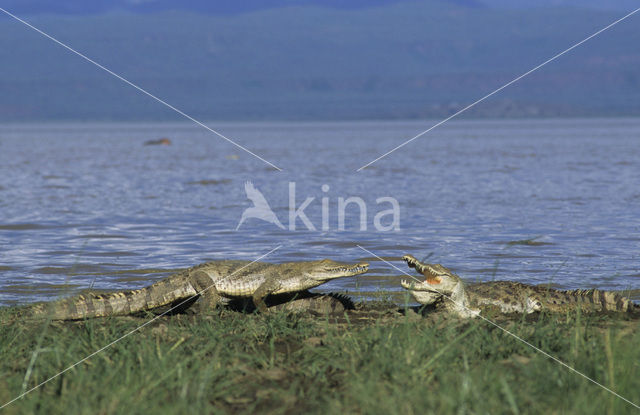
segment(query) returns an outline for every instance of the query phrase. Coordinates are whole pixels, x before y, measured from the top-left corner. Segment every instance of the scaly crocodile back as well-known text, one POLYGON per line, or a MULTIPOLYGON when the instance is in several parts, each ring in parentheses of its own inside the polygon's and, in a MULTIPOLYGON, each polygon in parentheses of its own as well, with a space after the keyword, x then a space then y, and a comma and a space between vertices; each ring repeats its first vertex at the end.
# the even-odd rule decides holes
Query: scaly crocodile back
POLYGON ((534 286, 510 281, 497 281, 484 283, 468 284, 466 288, 472 307, 493 306, 500 307, 503 312, 529 312, 539 310, 545 310, 553 312, 564 312, 579 309, 586 312, 607 311, 627 312, 640 311, 640 307, 627 298, 617 293, 595 289, 581 290, 556 290, 543 285, 534 286))

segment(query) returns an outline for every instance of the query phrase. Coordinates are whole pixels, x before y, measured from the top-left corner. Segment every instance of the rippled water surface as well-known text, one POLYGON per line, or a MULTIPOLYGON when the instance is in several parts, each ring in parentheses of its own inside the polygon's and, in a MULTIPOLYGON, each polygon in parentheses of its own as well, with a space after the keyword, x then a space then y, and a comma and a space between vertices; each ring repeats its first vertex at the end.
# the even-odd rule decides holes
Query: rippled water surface
POLYGON ((264 260, 276 262, 328 258, 346 261, 368 260, 372 266, 368 275, 330 282, 319 289, 323 291, 347 291, 365 295, 372 291, 399 292, 399 272, 358 248, 357 244, 405 269, 397 259, 406 252, 450 267, 467 280, 507 279, 533 283, 550 283, 566 288, 640 289, 640 119, 585 119, 577 120, 493 121, 457 121, 443 125, 362 171, 355 170, 430 126, 432 122, 258 123, 229 124, 211 123, 212 127, 283 169, 282 173, 194 124, 41 124, 0 126, 0 304, 45 300, 80 288, 121 289, 142 287, 175 270, 213 259, 254 259, 277 246, 282 246, 264 260), (245 195, 244 182, 250 180, 262 192, 286 229, 251 218, 235 231, 243 211, 252 205, 245 195), (373 217, 390 206, 375 199, 392 196, 400 204, 400 231, 376 231, 373 217), (295 183, 295 205, 298 209, 306 198, 314 198, 303 211, 317 230, 311 230, 298 218, 295 231, 289 230, 290 183, 295 183), (367 204, 364 230, 355 204, 348 205, 344 231, 338 227, 338 198, 359 197, 367 204), (144 146, 144 141, 169 136, 170 146, 144 146), (323 197, 326 204, 323 229, 323 197))

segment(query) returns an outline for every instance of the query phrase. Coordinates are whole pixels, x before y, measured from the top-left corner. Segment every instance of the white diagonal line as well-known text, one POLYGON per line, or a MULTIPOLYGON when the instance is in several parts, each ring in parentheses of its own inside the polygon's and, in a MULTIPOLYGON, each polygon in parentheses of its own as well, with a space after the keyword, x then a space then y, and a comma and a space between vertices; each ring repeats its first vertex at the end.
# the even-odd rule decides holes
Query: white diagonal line
MULTIPOLYGON (((168 310, 158 315, 132 330, 122 336, 90 354, 56 374, 52 376, 30 389, 26 391, 9 401, 0 406, 0 410, 52 380, 101 352, 156 320, 208 290, 216 284, 211 284, 196 294, 182 301, 168 310)), ((278 246, 247 264, 236 270, 223 279, 227 278, 267 256, 278 249, 283 245, 278 245, 278 246)))
MULTIPOLYGON (((614 391, 581 372, 575 369, 562 361, 511 332, 489 319, 477 313, 477 316, 492 325, 521 342, 547 357, 551 359, 573 372, 579 375, 628 403, 638 409, 640 409, 639 405, 622 396, 614 391)), ((389 265, 407 276, 412 278, 417 281, 422 282, 413 276, 360 245, 357 245, 359 248, 389 265)), ((434 288, 432 289, 457 305, 462 307, 470 311, 474 311, 465 305, 454 300, 448 295, 441 292, 434 288)))
POLYGON ((235 146, 264 162, 279 171, 282 171, 282 169, 254 153, 245 147, 239 144, 215 130, 209 127, 200 121, 192 117, 170 104, 114 72, 105 67, 92 59, 74 49, 50 35, 35 27, 29 23, 0 7, 0 10, 9 16, 22 23, 37 32, 82 58, 143 93, 169 108, 186 118, 218 136, 235 146))
POLYGON ((381 159, 401 148, 427 133, 455 117, 464 112, 516 82, 551 62, 557 58, 565 54, 603 32, 626 19, 639 11, 640 11, 640 7, 629 13, 570 47, 548 59, 530 70, 517 77, 490 93, 477 100, 450 116, 435 124, 426 130, 411 138, 387 152, 370 162, 362 166, 355 171, 359 172, 381 159))

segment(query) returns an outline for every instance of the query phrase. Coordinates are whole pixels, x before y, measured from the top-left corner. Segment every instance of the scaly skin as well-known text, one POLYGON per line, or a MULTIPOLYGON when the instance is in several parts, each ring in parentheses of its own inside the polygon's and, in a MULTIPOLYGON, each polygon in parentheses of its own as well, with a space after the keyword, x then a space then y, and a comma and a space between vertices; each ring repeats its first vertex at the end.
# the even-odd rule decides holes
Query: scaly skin
POLYGON ((326 259, 318 261, 285 263, 279 264, 230 260, 208 262, 174 274, 143 289, 105 294, 85 293, 73 298, 61 300, 51 304, 41 304, 34 307, 34 316, 50 315, 53 320, 69 320, 116 315, 126 315, 142 311, 179 303, 192 297, 199 298, 203 307, 214 308, 222 299, 251 298, 259 310, 266 311, 265 296, 272 294, 280 294, 301 292, 337 278, 353 276, 365 273, 368 269, 368 263, 352 264, 341 263, 326 259))
POLYGON ((531 313, 536 311, 565 312, 579 309, 585 312, 610 311, 623 312, 640 311, 640 306, 614 292, 602 291, 596 289, 563 291, 541 286, 534 286, 516 282, 502 281, 471 284, 465 286, 461 278, 442 265, 423 263, 411 255, 406 255, 402 257, 410 268, 414 268, 427 278, 422 282, 401 281, 401 285, 408 290, 419 303, 427 305, 441 305, 447 310, 462 317, 476 317, 484 308, 495 308, 504 313, 531 313))

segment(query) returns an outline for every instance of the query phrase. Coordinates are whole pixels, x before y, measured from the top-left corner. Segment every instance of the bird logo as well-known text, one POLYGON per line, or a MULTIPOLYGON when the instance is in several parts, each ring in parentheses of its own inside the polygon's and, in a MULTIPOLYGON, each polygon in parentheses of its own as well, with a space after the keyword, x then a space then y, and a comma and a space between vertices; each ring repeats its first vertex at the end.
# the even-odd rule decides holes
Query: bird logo
POLYGON ((274 224, 280 228, 285 230, 285 227, 279 220, 273 211, 262 193, 255 187, 251 181, 247 181, 245 184, 245 191, 248 199, 253 202, 253 206, 245 209, 236 228, 237 231, 244 221, 250 218, 256 218, 274 224))

